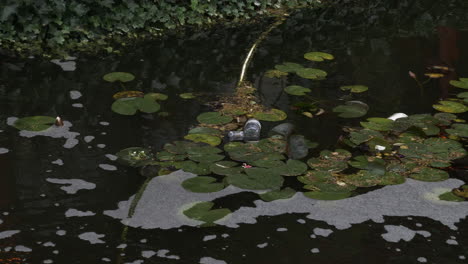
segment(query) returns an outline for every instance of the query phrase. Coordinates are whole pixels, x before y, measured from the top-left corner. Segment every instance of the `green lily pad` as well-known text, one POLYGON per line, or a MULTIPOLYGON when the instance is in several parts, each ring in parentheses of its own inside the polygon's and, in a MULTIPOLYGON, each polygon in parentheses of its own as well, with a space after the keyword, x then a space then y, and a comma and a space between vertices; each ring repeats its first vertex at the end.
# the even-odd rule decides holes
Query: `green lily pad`
POLYGON ((174 154, 185 154, 187 153, 187 149, 192 147, 196 147, 197 145, 196 143, 185 141, 175 141, 172 143, 166 143, 163 148, 167 151, 174 154))
POLYGON ((302 174, 306 172, 308 168, 307 164, 301 161, 291 159, 287 161, 285 165, 278 168, 274 168, 282 175, 285 176, 297 176, 302 174))
POLYGON ((147 98, 157 101, 164 101, 168 99, 168 96, 164 94, 160 93, 149 93, 144 96, 146 98, 147 98))
POLYGON ((305 192, 304 195, 305 196, 312 199, 321 200, 339 200, 347 198, 351 196, 353 194, 350 192, 322 192, 315 191, 311 192, 305 192))
POLYGON ((129 82, 133 80, 134 80, 135 76, 133 74, 125 72, 114 72, 104 75, 103 78, 104 80, 110 82, 120 81, 121 82, 129 82))
POLYGON ((451 80, 450 83, 452 86, 458 87, 456 88, 468 89, 468 78, 460 78, 460 80, 456 81, 458 80, 451 80))
POLYGON ((367 170, 377 175, 384 175, 386 170, 385 166, 386 162, 382 159, 376 158, 377 157, 363 156, 355 156, 352 161, 348 161, 348 164, 355 168, 358 168, 363 170, 367 170))
POLYGON ((228 175, 226 179, 228 183, 234 186, 244 189, 256 190, 275 189, 279 188, 282 186, 284 179, 277 173, 273 169, 257 168, 250 168, 244 170, 247 174, 228 175))
POLYGON ((122 98, 117 100, 113 103, 111 107, 112 111, 122 115, 134 115, 138 110, 142 112, 149 113, 154 113, 160 110, 160 105, 155 101, 149 97, 142 98, 138 97, 131 98, 122 98))
POLYGON ((252 165, 255 167, 268 168, 278 168, 286 165, 285 164, 283 161, 279 160, 257 160, 252 163, 252 165))
POLYGON ((388 172, 383 175, 372 172, 374 171, 362 170, 357 173, 349 175, 344 178, 344 181, 349 184, 359 187, 370 187, 380 185, 394 185, 401 184, 405 182, 405 178, 403 175, 396 173, 392 173, 388 172))
POLYGON ((207 162, 204 162, 196 163, 190 160, 186 160, 188 161, 181 161, 173 162, 173 166, 178 169, 181 169, 186 172, 191 173, 198 175, 207 175, 211 173, 211 172, 209 168, 211 164, 207 162))
POLYGON ((285 140, 281 137, 276 137, 274 136, 272 137, 260 140, 257 145, 260 150, 264 152, 266 152, 285 153, 287 148, 287 144, 285 140))
POLYGON ((296 74, 299 76, 303 78, 310 79, 322 79, 326 77, 327 75, 328 74, 324 71, 319 69, 311 68, 303 68, 298 70, 297 69, 296 74))
MULTIPOLYGON (((441 122, 439 119, 428 114, 417 114, 415 115, 411 115, 405 118, 400 118, 394 121, 393 125, 392 130, 399 132, 405 131, 412 127, 419 128, 425 135, 432 136, 439 134, 440 130, 438 126, 441 122)), ((440 119, 444 116, 439 116, 440 119)), ((444 112, 439 114, 445 114, 444 112)))
POLYGON ((224 176, 228 175, 232 175, 239 174, 244 170, 242 167, 238 167, 239 164, 235 162, 229 161, 219 161, 210 165, 210 170, 215 174, 224 176))
POLYGON ((294 196, 296 192, 296 191, 291 188, 287 187, 287 188, 280 190, 274 190, 269 192, 263 193, 259 195, 261 199, 268 202, 281 199, 288 199, 294 196))
POLYGON ((192 192, 201 193, 207 193, 216 192, 222 190, 226 186, 222 183, 216 183, 216 178, 204 176, 200 176, 202 177, 196 177, 188 179, 183 182, 182 183, 182 187, 187 190, 192 192))
POLYGON ((465 200, 465 199, 460 197, 456 195, 451 191, 447 192, 446 192, 440 195, 439 194, 439 199, 441 200, 455 202, 460 202, 465 200))
MULTIPOLYGON (((447 126, 451 124, 453 120, 457 119, 457 116, 453 114, 449 113, 436 113, 435 115, 434 113, 434 118, 436 118, 439 122, 439 124, 446 126, 447 126)), ((467 94, 468 96, 468 92, 466 92, 467 94)))
POLYGON ((257 112, 253 114, 253 117, 259 120, 264 121, 271 121, 273 122, 285 120, 287 118, 287 114, 284 112, 278 109, 271 109, 271 110, 264 112, 257 112))
POLYGON ((341 86, 340 89, 344 91, 349 91, 353 93, 360 93, 364 92, 368 90, 368 87, 363 85, 351 85, 349 86, 341 86))
POLYGON ((271 69, 273 70, 269 70, 265 72, 264 76, 270 78, 280 78, 288 75, 288 72, 284 72, 276 69, 271 69))
POLYGON ((149 161, 153 160, 153 155, 149 149, 138 147, 132 147, 124 149, 116 153, 116 155, 118 158, 119 162, 120 162, 125 165, 133 167, 139 167, 145 165, 149 161))
POLYGON ((216 136, 205 134, 189 134, 184 137, 185 139, 190 140, 195 142, 199 142, 206 143, 212 146, 216 146, 222 143, 222 139, 216 136))
POLYGON ((197 96, 192 93, 183 93, 179 95, 180 98, 185 99, 190 99, 197 98, 195 97, 197 96))
POLYGON ((446 129, 446 132, 452 135, 460 137, 468 137, 468 125, 466 124, 453 124, 450 129, 446 129))
POLYGON ((382 138, 383 140, 383 136, 380 132, 368 129, 362 129, 362 130, 350 132, 350 141, 357 145, 367 142, 375 138, 382 138))
POLYGON ((378 131, 388 131, 392 129, 394 121, 386 118, 382 118, 374 117, 372 118, 368 118, 367 121, 369 122, 360 122, 361 125, 365 128, 378 131))
POLYGON ((20 130, 33 131, 42 131, 47 129, 51 127, 55 122, 55 118, 48 116, 29 116, 31 117, 26 117, 16 120, 13 124, 14 127, 20 130))
POLYGON ((285 92, 291 95, 301 96, 306 95, 306 93, 310 92, 312 91, 308 88, 304 88, 306 87, 295 85, 291 85, 293 86, 289 86, 284 89, 285 92))
POLYGON ((309 52, 305 54, 304 53, 304 58, 308 60, 313 61, 320 62, 326 60, 333 60, 334 58, 334 56, 328 53, 320 52, 309 52))
POLYGON ((306 185, 311 185, 319 183, 329 182, 333 182, 334 180, 334 176, 330 173, 332 172, 322 171, 308 171, 305 175, 299 176, 297 178, 298 180, 306 185))
POLYGON ((299 70, 305 68, 301 65, 296 63, 286 62, 285 63, 277 65, 275 67, 276 70, 287 73, 293 73, 298 71, 299 70))
POLYGON ((211 135, 218 136, 222 135, 222 132, 219 130, 213 128, 203 127, 197 127, 192 129, 187 133, 190 134, 207 134, 211 135))
POLYGON ((453 193, 457 196, 463 198, 468 198, 468 185, 464 185, 459 188, 452 190, 453 193))
POLYGON ((216 112, 207 112, 200 114, 197 118, 198 122, 202 123, 203 124, 207 124, 220 125, 228 123, 232 121, 232 117, 228 116, 224 116, 220 114, 222 113, 216 112))
POLYGON ((334 108, 333 107, 333 112, 338 113, 339 113, 338 117, 347 118, 354 118, 361 117, 367 114, 367 112, 369 108, 366 104, 362 103, 363 102, 358 103, 355 101, 350 101, 345 103, 345 105, 340 105, 334 108))
POLYGON ((219 161, 224 159, 225 157, 224 155, 214 154, 189 154, 188 157, 191 160, 198 162, 214 162, 219 161))
POLYGON ((174 154, 166 151, 161 151, 156 154, 156 158, 160 161, 180 161, 185 160, 187 156, 185 155, 174 154))
POLYGON ((447 172, 433 168, 423 167, 415 173, 410 175, 411 178, 421 181, 434 182, 447 180, 449 178, 449 174, 447 172))
POLYGON ((186 152, 190 155, 200 155, 217 154, 222 152, 222 150, 216 147, 205 145, 195 145, 193 146, 188 146, 186 150, 186 152))
POLYGON ((328 150, 321 151, 319 158, 312 158, 307 161, 307 163, 311 168, 319 171, 336 172, 342 171, 348 167, 347 161, 351 158, 351 153, 342 149, 338 149, 333 152, 328 150))
POLYGON ((463 113, 468 111, 468 107, 463 104, 457 102, 451 101, 440 101, 439 104, 432 105, 434 106, 432 107, 439 111, 449 113, 463 113))
POLYGON ((210 202, 202 202, 196 204, 190 208, 184 211, 183 210, 183 214, 192 219, 205 222, 211 224, 218 220, 220 220, 232 212, 228 209, 224 209, 226 208, 211 210, 214 205, 214 203, 210 202))

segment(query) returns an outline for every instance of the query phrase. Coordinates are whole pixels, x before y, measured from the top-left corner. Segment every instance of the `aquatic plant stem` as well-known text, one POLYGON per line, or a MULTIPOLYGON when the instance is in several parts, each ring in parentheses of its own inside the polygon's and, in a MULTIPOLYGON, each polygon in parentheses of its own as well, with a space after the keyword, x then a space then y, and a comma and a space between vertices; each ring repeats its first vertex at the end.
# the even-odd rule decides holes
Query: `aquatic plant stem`
POLYGON ((246 71, 249 65, 253 55, 255 51, 258 46, 268 35, 271 31, 280 25, 285 21, 288 14, 285 13, 274 23, 265 31, 261 34, 253 44, 250 49, 244 61, 238 83, 237 82, 237 87, 241 86, 244 81, 246 71))

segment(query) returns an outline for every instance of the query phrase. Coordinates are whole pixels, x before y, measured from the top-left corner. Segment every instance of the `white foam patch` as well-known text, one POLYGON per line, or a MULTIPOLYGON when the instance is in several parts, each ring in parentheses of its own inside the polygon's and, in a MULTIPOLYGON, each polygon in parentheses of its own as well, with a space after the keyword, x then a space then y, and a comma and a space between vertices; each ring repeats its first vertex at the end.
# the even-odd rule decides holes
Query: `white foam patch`
POLYGON ((150 258, 154 256, 155 254, 156 256, 156 252, 151 250, 145 250, 147 251, 142 251, 141 256, 142 254, 142 257, 146 258, 150 258))
POLYGON ((64 164, 63 160, 59 159, 56 160, 51 162, 53 164, 61 166, 64 164))
POLYGON ((57 59, 53 59, 49 62, 51 62, 59 66, 60 66, 63 71, 75 71, 76 69, 76 62, 74 61, 64 61, 57 59))
POLYGON ((93 232, 86 232, 81 234, 78 237, 83 240, 87 241, 92 244, 99 244, 104 243, 106 242, 100 239, 106 236, 104 234, 100 234, 93 232))
POLYGON ((316 236, 320 236, 327 237, 334 232, 330 229, 314 228, 313 231, 316 236))
POLYGON ((312 253, 316 254, 320 252, 321 251, 317 248, 313 248, 312 250, 311 248, 311 253, 312 253))
POLYGON ((97 147, 100 148, 104 148, 107 146, 104 144, 97 144, 97 147))
POLYGON ((100 125, 105 126, 109 126, 110 124, 111 123, 104 121, 99 122, 100 125))
POLYGON ((9 152, 10 151, 6 148, 0 148, 0 154, 5 154, 9 152))
POLYGON ((79 108, 83 108, 84 107, 83 104, 79 103, 76 103, 72 104, 72 107, 79 108))
POLYGON ((268 242, 264 242, 266 243, 257 244, 257 247, 260 248, 264 248, 268 246, 268 242))
POLYGON ((96 184, 79 179, 66 179, 50 178, 46 178, 46 181, 57 184, 67 185, 69 186, 65 186, 59 187, 64 191, 69 194, 74 194, 80 190, 91 190, 96 188, 96 184))
POLYGON ((208 235, 204 237, 203 240, 203 241, 207 241, 211 240, 216 239, 217 236, 215 235, 208 235))
POLYGON ((169 252, 169 250, 165 249, 161 249, 156 252, 156 253, 158 257, 170 259, 176 259, 176 260, 180 259, 180 257, 176 255, 167 255, 169 252))
POLYGON ((16 234, 20 233, 20 230, 6 230, 8 231, 4 231, 0 232, 0 239, 8 238, 16 234))
MULTIPOLYGON (((215 223, 231 227, 237 227, 242 223, 254 224, 258 216, 272 216, 290 213, 308 213, 307 218, 326 222, 340 230, 350 228, 352 224, 358 224, 370 220, 379 223, 384 222, 384 216, 410 216, 427 217, 440 222, 452 229, 457 229, 455 224, 468 215, 468 202, 451 202, 438 199, 439 195, 463 184, 461 180, 451 179, 441 182, 424 182, 408 179, 404 184, 389 186, 357 196, 342 200, 332 201, 326 201, 314 200, 306 197, 301 193, 296 193, 292 198, 266 202, 259 200, 255 201, 255 207, 242 207, 228 216, 215 223)), ((157 228, 165 229, 176 228, 184 225, 195 226, 201 224, 201 222, 187 218, 181 212, 198 202, 209 201, 232 194, 247 191, 231 186, 214 193, 193 193, 185 190, 181 185, 183 181, 197 175, 178 171, 168 175, 156 177, 150 181, 139 202, 132 218, 127 218, 129 206, 134 196, 126 201, 118 202, 118 209, 103 211, 107 215, 119 219, 126 225, 148 229, 157 228)))
POLYGON ((50 241, 46 242, 42 245, 45 247, 55 247, 56 244, 50 241))
POLYGON ((64 230, 58 230, 57 232, 56 230, 56 235, 61 236, 65 236, 67 232, 64 230))
MULTIPOLYGON (((43 131, 29 131, 23 130, 19 131, 19 135, 23 137, 31 138, 37 136, 44 136, 54 138, 63 138, 67 140, 63 146, 65 148, 72 148, 79 143, 76 137, 80 135, 80 133, 70 131, 70 129, 73 125, 68 121, 63 121, 63 126, 54 126, 54 125, 43 131)), ((14 122, 19 118, 16 117, 8 117, 7 122, 8 125, 12 126, 14 122)))
POLYGON ((105 157, 112 161, 114 161, 118 159, 118 157, 112 154, 105 154, 105 157))
POLYGON ((382 234, 382 236, 386 241, 396 243, 400 241, 401 240, 408 242, 412 240, 415 236, 417 234, 421 235, 427 238, 431 235, 430 233, 426 231, 420 230, 415 231, 401 225, 398 226, 394 225, 385 225, 384 228, 386 229, 387 233, 382 234))
POLYGON ((427 259, 423 257, 418 257, 417 260, 418 262, 423 263, 427 263, 427 259))
POLYGON ((458 242, 456 240, 452 239, 448 239, 446 242, 447 244, 452 245, 458 245, 458 242))
POLYGON ((85 135, 84 140, 86 143, 90 143, 91 141, 95 139, 95 137, 93 136, 86 136, 85 135))
POLYGON ((45 264, 49 264, 53 263, 53 260, 49 259, 47 259, 42 262, 45 264))
POLYGON ((225 261, 212 258, 213 257, 202 257, 199 262, 201 264, 228 264, 225 261))
POLYGON ((104 170, 111 171, 116 171, 117 169, 117 167, 113 165, 107 164, 99 164, 99 167, 104 170))
POLYGON ((82 96, 81 92, 76 90, 73 90, 69 92, 70 97, 72 100, 76 100, 80 98, 82 96))
POLYGON ((68 217, 78 217, 93 216, 96 214, 90 211, 81 211, 76 209, 70 208, 72 209, 69 209, 65 212, 65 216, 68 217))
POLYGON ((14 250, 17 252, 32 252, 32 249, 28 247, 22 245, 19 245, 15 246, 14 250))
POLYGON ((134 260, 136 261, 129 262, 125 262, 125 264, 141 264, 145 261, 143 260, 134 260))

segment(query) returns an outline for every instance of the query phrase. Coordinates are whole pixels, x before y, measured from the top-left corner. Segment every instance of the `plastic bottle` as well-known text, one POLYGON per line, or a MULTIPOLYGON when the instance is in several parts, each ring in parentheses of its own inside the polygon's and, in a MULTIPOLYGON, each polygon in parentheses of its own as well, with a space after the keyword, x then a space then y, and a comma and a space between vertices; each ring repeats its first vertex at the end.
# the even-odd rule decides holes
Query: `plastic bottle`
POLYGON ((249 142, 259 141, 260 137, 261 129, 261 124, 258 120, 254 119, 250 119, 245 123, 243 131, 244 137, 244 141, 249 142))

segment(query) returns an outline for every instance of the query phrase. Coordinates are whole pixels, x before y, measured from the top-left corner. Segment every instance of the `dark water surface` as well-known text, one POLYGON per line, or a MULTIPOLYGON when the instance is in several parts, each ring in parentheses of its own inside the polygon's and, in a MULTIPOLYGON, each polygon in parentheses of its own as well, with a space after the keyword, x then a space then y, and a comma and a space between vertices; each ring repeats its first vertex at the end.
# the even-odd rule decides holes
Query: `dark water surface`
MULTIPOLYGON (((47 60, 34 58, 21 60, 4 58, 0 66, 0 154, 0 172, 0 263, 225 263, 289 263, 468 263, 468 222, 466 218, 457 223, 458 230, 426 217, 398 216, 384 217, 385 224, 370 220, 353 224, 350 228, 339 230, 326 222, 306 218, 307 214, 296 213, 257 217, 255 224, 240 224, 238 228, 221 226, 201 228, 187 226, 169 229, 150 229, 130 228, 125 242, 121 237, 124 226, 120 221, 103 214, 103 210, 114 210, 120 201, 126 200, 137 191, 144 180, 137 171, 120 165, 105 156, 131 146, 147 146, 158 152, 165 143, 182 138, 196 122, 196 115, 211 108, 205 104, 217 96, 233 93, 245 52, 265 26, 259 24, 230 29, 216 29, 168 37, 133 47, 120 56, 100 58, 77 57, 75 71, 65 72, 57 65, 47 60), (124 85, 129 89, 166 93, 170 98, 162 104, 162 110, 171 113, 167 118, 154 115, 119 116, 111 111, 112 97, 122 87, 102 81, 102 75, 114 71, 132 72, 137 79, 124 85), (60 116, 73 125, 69 131, 78 132, 78 144, 69 149, 64 147, 66 139, 39 136, 30 138, 21 136, 19 131, 7 124, 8 117, 23 117, 32 115, 60 116), (390 242, 381 235, 387 232, 384 225, 427 231, 431 236, 417 234, 409 241, 390 242), (80 179, 95 184, 95 188, 70 194, 59 188, 64 185, 51 183, 51 179, 80 179), (87 231, 101 234, 102 243, 92 244, 79 236, 87 231), (203 95, 197 100, 181 100, 177 94, 194 91, 203 95), (67 217, 64 213, 70 209, 91 212, 96 215, 67 217), (2 238, 1 231, 20 230, 17 234, 2 238), (69 91, 79 91, 83 97, 72 100, 69 91), (145 251, 154 251, 159 253, 148 258, 141 255, 145 251), (317 228, 333 231, 328 235, 321 235, 317 228), (93 140, 86 143, 85 136, 94 136, 93 140), (125 243, 126 249, 116 248, 125 243)), ((369 86, 369 91, 355 98, 369 104, 371 110, 367 116, 388 116, 396 112, 412 113, 433 113, 432 104, 440 98, 453 93, 446 84, 448 80, 432 80, 421 90, 408 75, 408 70, 422 76, 427 66, 445 64, 455 68, 459 76, 468 77, 468 33, 463 26, 432 25, 422 30, 387 27, 365 21, 351 25, 345 20, 340 24, 319 23, 311 13, 304 12, 294 15, 267 38, 256 53, 247 77, 257 88, 264 103, 288 112, 290 120, 306 138, 320 143, 319 149, 333 147, 342 133, 342 126, 357 124, 357 120, 344 120, 329 112, 311 120, 291 109, 290 105, 299 100, 282 92, 283 88, 294 83, 312 87, 312 95, 324 101, 322 107, 328 109, 346 94, 337 88, 342 85, 361 84, 369 86), (263 77, 264 72, 285 61, 308 64, 302 57, 305 52, 321 50, 335 54, 336 60, 318 65, 330 75, 322 82, 310 82, 294 76, 284 81, 263 77)), ((254 197, 247 192, 220 201, 229 207, 253 206, 254 197)), ((265 123, 265 130, 273 125, 265 123)))

